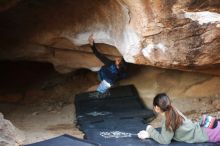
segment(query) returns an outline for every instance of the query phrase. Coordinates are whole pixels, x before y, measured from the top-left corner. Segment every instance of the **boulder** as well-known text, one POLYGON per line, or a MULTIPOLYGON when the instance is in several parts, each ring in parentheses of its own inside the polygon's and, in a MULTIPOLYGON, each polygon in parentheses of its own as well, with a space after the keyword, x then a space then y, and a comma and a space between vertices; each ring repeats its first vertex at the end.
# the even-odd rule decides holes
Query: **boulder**
POLYGON ((17 146, 21 145, 21 144, 24 140, 25 139, 23 133, 19 130, 8 120, 4 119, 4 117, 2 113, 0 113, 0 146, 17 146))
POLYGON ((220 49, 220 1, 216 0, 171 0, 167 1, 157 0, 152 1, 148 0, 143 1, 139 0, 134 1, 128 0, 109 0, 105 1, 95 0, 56 1, 50 0, 46 1, 40 0, 33 0, 29 1, 19 1, 14 5, 4 10, 0 15, 0 26, 1 30, 0 43, 0 60, 29 60, 51 62, 58 71, 64 73, 70 72, 78 68, 88 68, 92 70, 102 65, 100 61, 92 54, 87 41, 89 35, 93 32, 96 43, 100 44, 99 50, 110 57, 122 55, 126 61, 131 63, 148 65, 163 68, 202 72, 210 74, 220 75, 220 49))

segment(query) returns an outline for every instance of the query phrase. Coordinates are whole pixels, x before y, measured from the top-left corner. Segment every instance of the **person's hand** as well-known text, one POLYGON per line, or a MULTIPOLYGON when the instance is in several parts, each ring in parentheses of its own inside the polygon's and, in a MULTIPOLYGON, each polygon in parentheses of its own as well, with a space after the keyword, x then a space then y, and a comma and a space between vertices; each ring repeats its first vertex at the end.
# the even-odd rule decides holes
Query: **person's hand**
POLYGON ((94 34, 91 34, 88 39, 89 44, 92 46, 94 42, 93 35, 94 34))
POLYGON ((150 128, 154 128, 150 125, 149 125, 146 127, 146 131, 149 131, 150 128))
POLYGON ((147 131, 143 130, 141 131, 137 134, 138 136, 138 138, 143 139, 150 138, 150 135, 147 131))

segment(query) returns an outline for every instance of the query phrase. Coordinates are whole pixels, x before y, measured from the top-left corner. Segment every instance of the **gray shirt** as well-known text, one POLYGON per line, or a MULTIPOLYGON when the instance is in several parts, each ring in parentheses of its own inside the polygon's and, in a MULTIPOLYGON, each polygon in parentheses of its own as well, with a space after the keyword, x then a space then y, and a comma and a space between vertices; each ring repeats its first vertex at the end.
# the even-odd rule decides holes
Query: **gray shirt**
POLYGON ((178 112, 184 119, 182 124, 175 132, 166 130, 166 128, 165 123, 166 119, 164 115, 162 119, 162 125, 160 134, 156 129, 155 129, 152 127, 148 129, 148 131, 150 135, 150 137, 161 144, 169 144, 171 141, 173 139, 177 141, 189 143, 195 143, 206 142, 208 141, 208 137, 204 130, 200 127, 199 123, 194 123, 190 120, 185 117, 182 113, 178 111, 178 112))

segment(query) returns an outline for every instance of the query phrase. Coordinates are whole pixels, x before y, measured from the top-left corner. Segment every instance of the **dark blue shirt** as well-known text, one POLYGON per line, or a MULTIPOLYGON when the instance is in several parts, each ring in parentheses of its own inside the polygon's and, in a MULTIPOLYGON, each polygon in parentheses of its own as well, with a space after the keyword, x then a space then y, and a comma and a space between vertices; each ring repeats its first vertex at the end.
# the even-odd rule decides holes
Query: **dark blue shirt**
POLYGON ((112 85, 113 84, 117 81, 121 79, 119 73, 120 75, 120 73, 115 64, 112 64, 108 66, 102 66, 102 67, 99 71, 99 73, 101 80, 105 80, 112 85))
POLYGON ((127 77, 127 73, 123 71, 118 69, 116 66, 115 61, 109 59, 99 52, 98 52, 96 48, 95 43, 94 43, 92 47, 93 52, 99 60, 103 62, 104 64, 104 66, 102 66, 98 73, 101 81, 104 80, 105 80, 112 85, 113 84, 119 80, 124 78, 127 77))

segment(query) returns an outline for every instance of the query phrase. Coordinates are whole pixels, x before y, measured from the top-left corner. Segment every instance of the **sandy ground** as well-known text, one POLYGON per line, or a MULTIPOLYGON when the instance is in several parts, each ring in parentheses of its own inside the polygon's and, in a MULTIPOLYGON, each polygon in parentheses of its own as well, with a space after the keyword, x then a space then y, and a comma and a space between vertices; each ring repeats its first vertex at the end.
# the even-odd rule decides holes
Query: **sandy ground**
MULTIPOLYGON (((91 89, 98 83, 96 79, 96 74, 86 71, 82 71, 77 73, 66 75, 52 75, 46 79, 44 78, 42 82, 38 82, 25 90, 22 91, 22 99, 13 103, 11 101, 10 103, 2 102, 0 104, 0 111, 4 114, 5 118, 10 120, 13 124, 23 132, 25 136, 25 140, 22 144, 27 144, 32 143, 60 135, 64 134, 68 134, 79 138, 83 138, 83 133, 79 131, 75 123, 75 113, 74 98, 75 94, 86 91, 89 89, 91 89)), ((220 118, 220 105, 219 96, 215 96, 211 97, 189 98, 186 99, 182 98, 176 98, 172 100, 173 104, 180 109, 183 113, 194 121, 195 121, 203 114, 209 114, 220 118)), ((151 124, 156 127, 160 127, 160 117, 157 117, 151 124)), ((143 98, 145 103, 147 102, 151 102, 151 100, 147 98, 143 98)), ((130 83, 129 80, 125 80, 122 84, 130 83)))
POLYGON ((72 135, 79 138, 83 138, 83 133, 76 128, 75 119, 75 111, 74 100, 75 94, 86 91, 89 88, 95 84, 97 84, 96 75, 95 73, 92 73, 85 70, 81 70, 71 74, 63 75, 52 72, 48 73, 47 78, 41 76, 38 77, 38 81, 33 83, 28 87, 24 90, 24 89, 15 92, 14 89, 8 90, 7 89, 8 95, 1 91, 2 94, 0 98, 7 97, 9 102, 3 101, 0 102, 0 110, 4 115, 5 119, 9 120, 19 129, 24 133, 25 139, 24 144, 28 144, 40 141, 54 137, 59 135, 66 134, 72 135))
MULTIPOLYGON (((40 106, 29 106, 17 105, 13 107, 13 111, 11 108, 10 113, 6 114, 5 113, 5 118, 9 119, 16 127, 23 131, 23 132, 25 136, 25 140, 23 144, 27 144, 35 142, 54 137, 59 135, 66 134, 73 135, 77 137, 82 138, 83 136, 82 132, 81 132, 75 127, 74 114, 74 109, 73 104, 69 104, 64 106, 59 109, 50 110, 48 107, 40 106)), ((12 107, 11 105, 8 105, 8 107, 12 107)))

